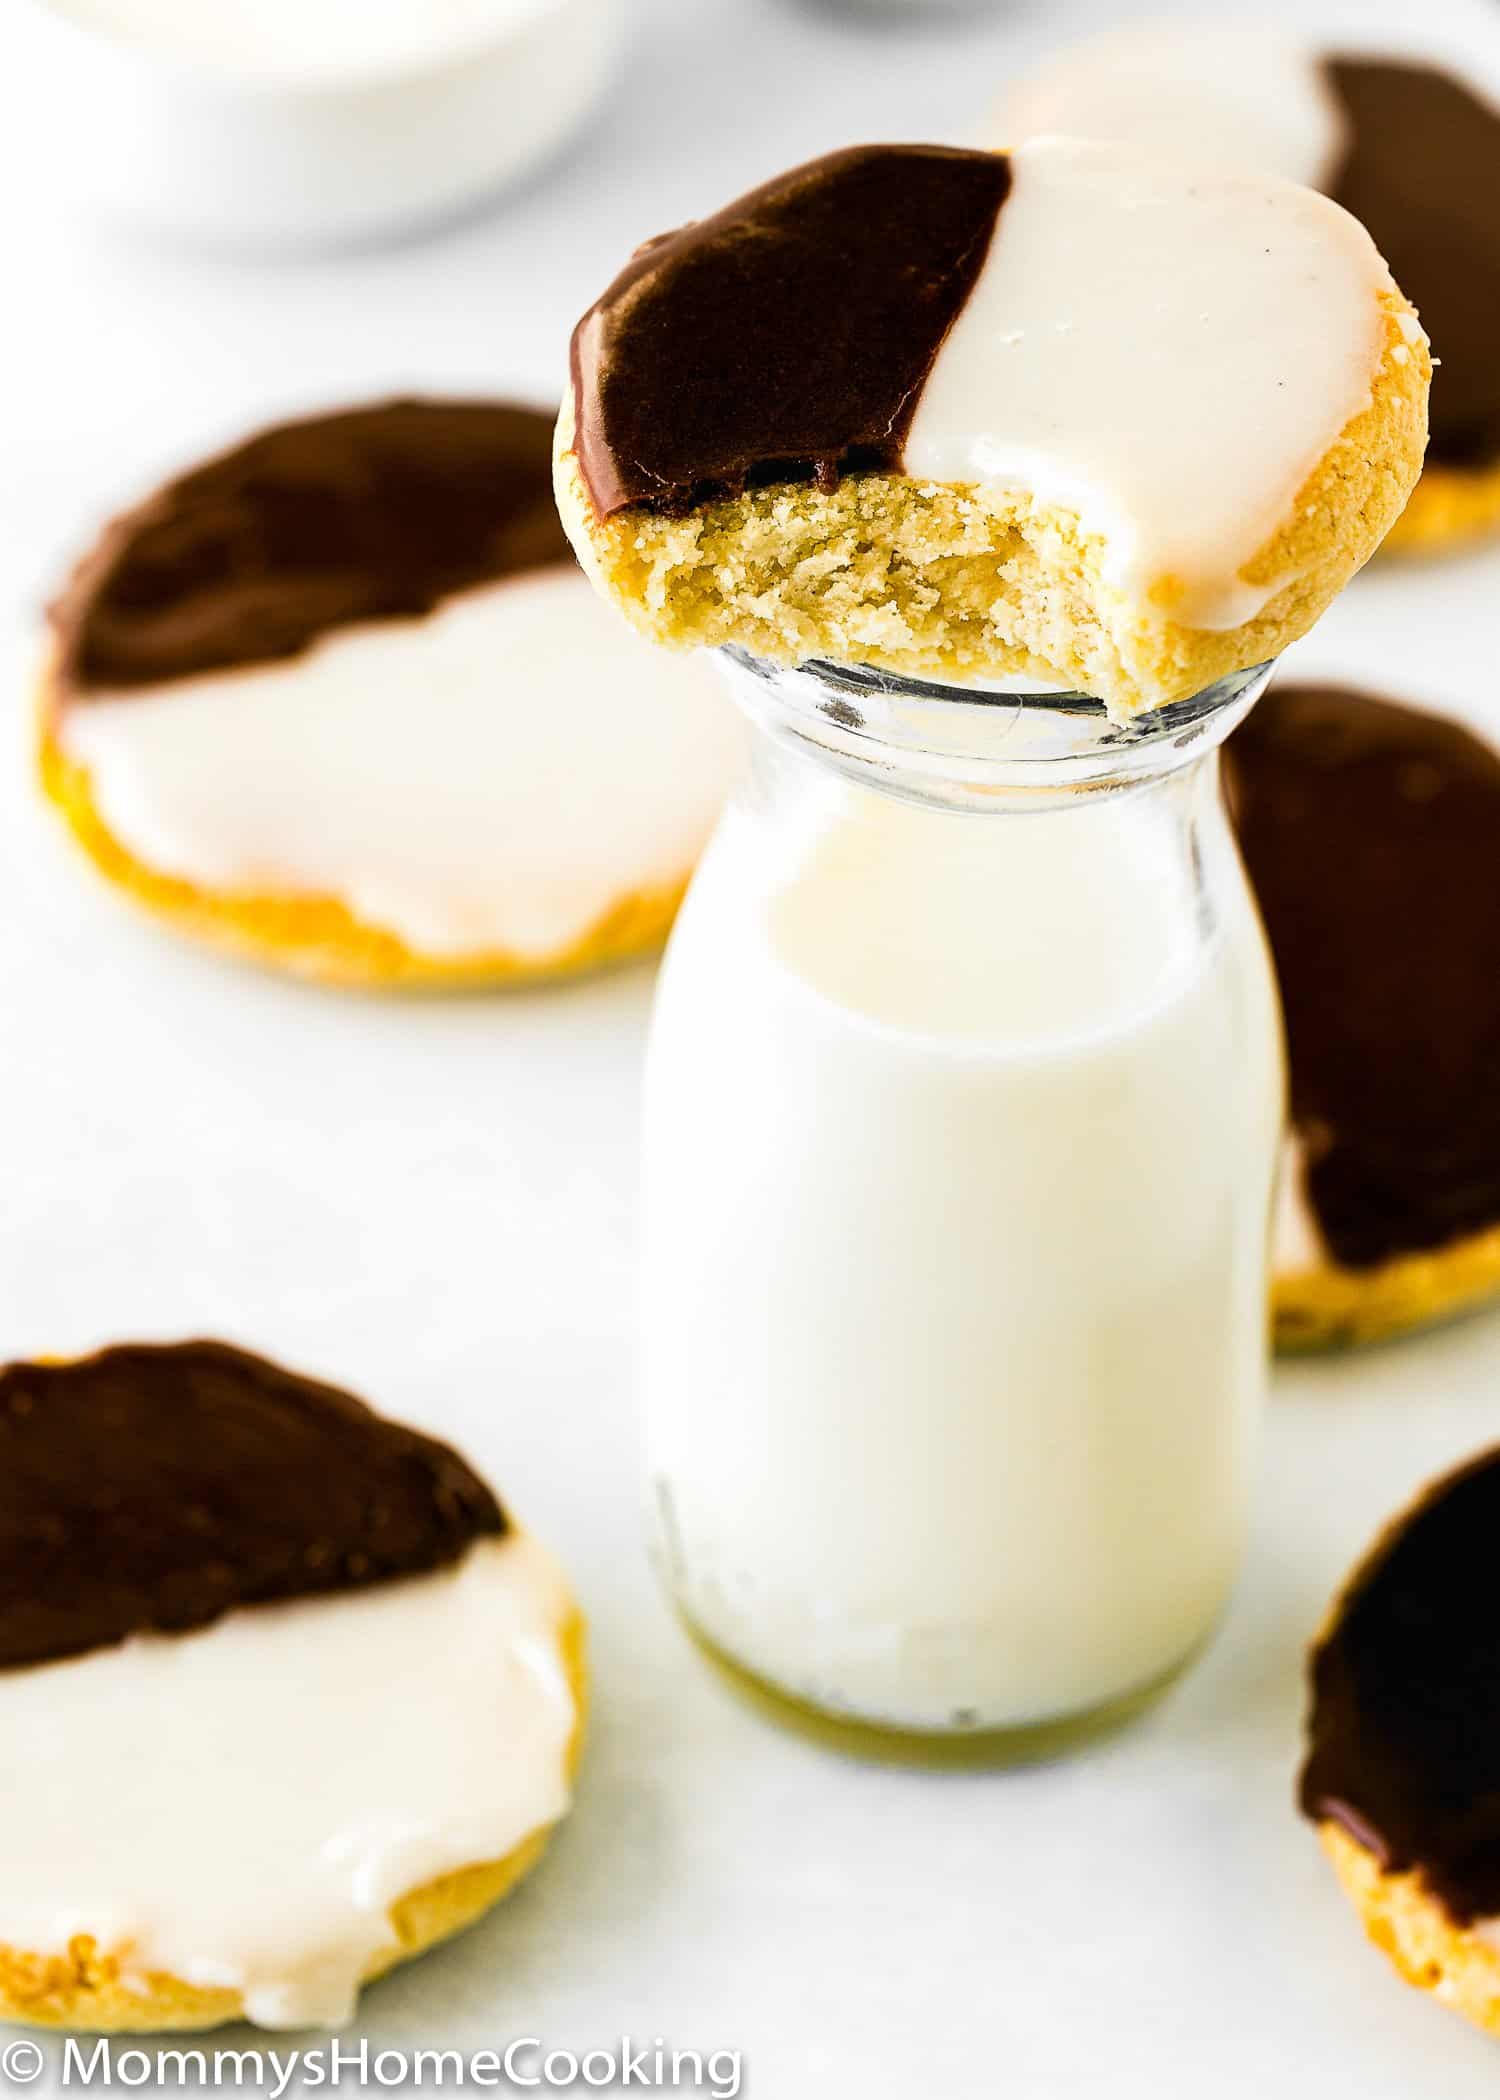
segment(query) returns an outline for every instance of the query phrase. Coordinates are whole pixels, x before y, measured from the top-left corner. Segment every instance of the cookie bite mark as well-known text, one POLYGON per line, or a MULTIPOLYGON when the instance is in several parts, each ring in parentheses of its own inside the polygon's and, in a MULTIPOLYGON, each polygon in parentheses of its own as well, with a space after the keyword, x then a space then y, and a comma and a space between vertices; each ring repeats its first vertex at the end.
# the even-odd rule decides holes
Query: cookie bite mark
POLYGON ((167 1346, 121 1345, 66 1364, 17 1363, 0 1370, 0 1670, 61 1659, 145 1633, 181 1633, 238 1608, 361 1587, 448 1566, 478 1538, 503 1536, 507 1518, 491 1492, 451 1448, 382 1418, 351 1396, 221 1343, 195 1342, 167 1346))
MULTIPOLYGON (((1005 677, 1101 695, 1119 717, 1199 689, 1271 656, 1302 633, 1383 536, 1404 502, 1421 464, 1428 362, 1421 330, 1362 229, 1325 200, 1274 181, 1190 176, 1173 163, 1073 140, 1036 141, 1007 156, 864 148, 853 164, 884 169, 915 198, 937 171, 1009 169, 1005 199, 930 357, 895 359, 885 398, 903 417, 884 452, 861 452, 869 430, 827 421, 797 431, 797 453, 750 456, 735 405, 722 411, 716 344, 743 325, 754 339, 740 244, 773 276, 784 235, 760 204, 763 191, 707 222, 713 235, 688 248, 721 303, 713 329, 688 328, 669 272, 658 310, 650 248, 583 322, 555 448, 559 507, 582 560, 601 589, 653 639, 680 646, 736 645, 776 662, 821 656, 959 683, 1005 677), (621 297, 642 355, 659 347, 673 378, 651 397, 654 483, 619 466, 623 447, 603 448, 599 406, 613 376, 609 335, 601 319, 621 297)), ((883 270, 886 300, 902 298, 903 273, 889 271, 882 224, 819 213, 807 222, 837 231, 814 270, 796 239, 788 269, 806 284, 802 325, 775 353, 764 349, 778 397, 795 407, 799 373, 815 391, 840 369, 848 314, 859 314, 883 270), (836 355, 822 363, 821 331, 831 327, 836 355)), ((834 196, 851 156, 786 178, 802 204, 834 196)), ((957 287, 950 248, 920 271, 898 246, 906 277, 957 287)), ((881 336, 861 326, 862 361, 880 353, 881 336)))
POLYGON ((645 245, 578 324, 571 346, 576 458, 595 513, 605 519, 633 505, 670 511, 756 484, 816 479, 825 492, 850 470, 897 471, 917 395, 983 264, 1011 180, 1007 158, 933 147, 862 147, 828 156, 775 179, 714 216, 645 245))
POLYGON ((1368 408, 1386 344, 1380 298, 1391 279, 1364 234, 1306 189, 1229 177, 1195 180, 1116 151, 1053 140, 1017 152, 1014 194, 987 263, 918 401, 906 450, 906 471, 924 481, 1022 488, 1053 509, 1071 511, 1102 545, 1101 580, 1126 600, 1168 609, 1183 626, 1221 632, 1255 620, 1294 577, 1294 567, 1249 569, 1287 525, 1298 493, 1344 427, 1368 408))
POLYGON ((1238 835, 1271 942, 1286 1012, 1298 1192, 1315 1229, 1322 1260, 1277 1268, 1277 1332, 1288 1342, 1363 1338, 1455 1310, 1500 1288, 1500 1105, 1494 1079, 1500 1044, 1500 898, 1495 879, 1500 819, 1500 755, 1465 728, 1437 714, 1358 691, 1287 683, 1274 687, 1226 747, 1226 781, 1238 835))
POLYGON ((1314 1822, 1372 1937, 1410 1980, 1496 2033, 1500 2031, 1500 1635, 1487 1601, 1500 1508, 1500 1452, 1490 1451, 1431 1487, 1382 1537, 1337 1602, 1311 1656, 1307 1755, 1298 1789, 1302 1812, 1314 1822))
POLYGON ((220 1344, 115 1348, 77 1364, 11 1365, 0 1378, 0 1790, 16 1804, 0 1898, 0 2018, 97 2029, 195 2028, 245 2016, 270 2027, 349 2018, 361 1983, 470 1922, 534 1865, 569 1801, 585 1695, 581 1620, 558 1567, 449 1447, 381 1418, 352 1397, 220 1344))
POLYGON ((334 629, 377 620, 417 619, 451 596, 483 583, 568 560, 567 545, 547 496, 550 419, 528 408, 476 401, 397 399, 273 427, 169 484, 108 528, 51 608, 56 650, 53 696, 67 702, 293 658, 334 629))

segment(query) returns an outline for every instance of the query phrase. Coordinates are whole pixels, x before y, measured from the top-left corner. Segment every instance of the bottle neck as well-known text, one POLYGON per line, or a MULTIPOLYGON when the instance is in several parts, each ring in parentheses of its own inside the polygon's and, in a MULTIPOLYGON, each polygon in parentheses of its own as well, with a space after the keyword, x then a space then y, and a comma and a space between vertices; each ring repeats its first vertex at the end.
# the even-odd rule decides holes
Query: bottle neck
POLYGON ((1100 702, 1078 694, 996 691, 904 679, 871 669, 814 663, 788 670, 728 649, 719 653, 722 671, 739 706, 773 743, 864 787, 931 807, 978 813, 1008 814, 1071 806, 1172 781, 1201 767, 1253 705, 1271 673, 1270 663, 1230 676, 1203 692, 1124 725, 1111 721, 1100 702))

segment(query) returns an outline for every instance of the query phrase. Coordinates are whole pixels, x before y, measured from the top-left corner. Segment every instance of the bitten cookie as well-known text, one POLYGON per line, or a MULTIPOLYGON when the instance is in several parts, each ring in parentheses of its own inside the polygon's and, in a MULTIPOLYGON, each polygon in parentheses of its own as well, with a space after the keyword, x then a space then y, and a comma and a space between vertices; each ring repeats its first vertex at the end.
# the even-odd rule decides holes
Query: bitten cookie
POLYGON ((568 1802, 584 1706, 583 1624, 558 1568, 452 1449, 378 1416, 352 1397, 221 1344, 116 1347, 72 1364, 14 1364, 0 1371, 0 1794, 10 1804, 0 1902, 0 2018, 91 2029, 189 2029, 245 2017, 269 2027, 340 2023, 351 2015, 360 1984, 468 1924, 532 1868, 568 1802))
POLYGON ((732 644, 781 663, 823 656, 956 683, 1013 678, 1099 695, 1120 718, 1190 693, 1274 655, 1311 625, 1402 510, 1421 464, 1429 361, 1423 332, 1363 228, 1325 198, 1269 178, 1197 177, 1128 149, 1051 139, 1003 155, 914 146, 858 147, 793 170, 708 219, 645 246, 579 323, 557 441, 558 505, 580 557, 606 595, 655 640, 683 646, 732 644))
POLYGON ((1277 682, 1225 747, 1227 797, 1277 965, 1288 1034, 1291 1128, 1274 1257, 1275 1338, 1283 1348, 1365 1341, 1434 1320, 1500 1292, 1500 1101, 1495 1060, 1500 1037, 1500 753, 1484 738, 1442 713, 1348 688, 1277 682))
POLYGON ((1500 1640, 1491 1603, 1495 1538, 1500 1535, 1500 1455, 1497 1449, 1440 1481, 1387 1530, 1338 1600, 1312 1654, 1308 1751, 1299 1796, 1372 1940, 1407 1979, 1492 2033, 1500 2034, 1500 1640))
POLYGON ((1418 59, 1366 51, 1332 51, 1265 29, 1184 23, 1116 33, 1065 51, 1002 102, 995 130, 1005 140, 1061 131, 1180 151, 1207 166, 1257 168, 1315 188, 1342 204, 1362 222, 1420 313, 1439 363, 1432 390, 1430 439, 1423 477, 1387 542, 1393 549, 1437 548, 1500 525, 1500 110, 1477 83, 1418 59))
POLYGON ((661 662, 606 615, 574 564, 550 496, 550 418, 528 409, 476 401, 398 400, 276 427, 176 481, 109 527, 57 601, 41 702, 42 784, 95 864, 141 904, 221 948, 333 983, 446 985, 537 978, 623 958, 660 942, 721 803, 740 748, 731 713, 694 665, 661 662))

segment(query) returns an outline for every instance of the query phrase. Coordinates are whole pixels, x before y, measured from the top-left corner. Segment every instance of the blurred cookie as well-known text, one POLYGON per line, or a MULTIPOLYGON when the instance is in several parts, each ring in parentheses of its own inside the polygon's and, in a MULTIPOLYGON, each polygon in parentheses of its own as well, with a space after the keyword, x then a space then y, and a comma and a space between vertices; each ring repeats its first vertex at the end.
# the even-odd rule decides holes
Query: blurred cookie
POLYGON ((1214 167, 1258 168, 1322 190, 1361 220, 1420 314, 1438 363, 1431 396, 1429 448, 1421 482, 1388 541, 1395 548, 1439 547, 1500 524, 1500 109, 1478 82, 1414 57, 1323 48, 1272 29, 1183 23, 1120 32, 1068 49, 1004 100, 995 124, 997 142, 1061 130, 1179 151, 1214 167))
POLYGON ((1292 1131, 1275 1246, 1275 1333, 1283 1348, 1368 1340, 1445 1316, 1500 1291, 1500 754, 1478 734, 1437 712, 1351 689, 1286 682, 1273 685, 1225 748, 1226 784, 1238 834, 1269 936, 1286 1009, 1292 1131))
POLYGON ((533 1866, 568 1801, 584 1702, 582 1622, 558 1568, 452 1449, 374 1414, 352 1397, 221 1344, 116 1347, 72 1364, 14 1364, 0 1371, 0 1791, 10 1806, 0 1907, 0 2018, 95 2029, 187 2028, 245 2017, 267 2026, 337 2024, 351 2015, 360 1984, 469 1923, 533 1866))
POLYGON ((1299 1796, 1370 1936, 1409 1981, 1492 2033, 1500 2034, 1500 1639, 1487 1599, 1500 1520, 1500 1451, 1491 1451, 1430 1488, 1380 1539, 1337 1603, 1312 1655, 1308 1750, 1299 1796))
POLYGON ((1100 695, 1121 718, 1273 656, 1314 621, 1399 514, 1421 463, 1428 354, 1417 322, 1362 228, 1313 193, 1257 177, 1202 181, 1127 149, 1052 139, 1004 155, 896 145, 856 148, 801 167, 639 252, 578 325, 557 445, 558 504, 581 559, 608 596, 653 639, 680 646, 734 644, 776 662, 823 656, 951 682, 1015 678, 1100 695))
POLYGON ((607 617, 575 567, 550 498, 550 418, 528 409, 477 401, 398 400, 278 426, 177 480, 108 528, 53 607, 54 650, 44 678, 40 766, 44 787, 98 867, 145 906, 218 946, 313 977, 351 984, 459 984, 545 976, 627 956, 660 942, 719 807, 739 751, 732 715, 696 666, 661 662, 607 617))

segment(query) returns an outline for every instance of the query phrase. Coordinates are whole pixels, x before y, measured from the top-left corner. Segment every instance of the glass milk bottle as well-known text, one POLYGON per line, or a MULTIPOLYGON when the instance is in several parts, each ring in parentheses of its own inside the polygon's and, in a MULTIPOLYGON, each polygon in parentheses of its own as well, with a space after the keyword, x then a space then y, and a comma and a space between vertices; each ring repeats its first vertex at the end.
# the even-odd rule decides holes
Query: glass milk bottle
POLYGON ((1219 797, 1217 747, 1262 688, 1264 667, 1122 730, 1076 696, 979 694, 821 666, 782 672, 730 653, 726 671, 756 730, 753 768, 700 866, 665 958, 648 1058, 645 1115, 642 1372, 655 1556, 669 1592, 702 1645, 790 1715, 898 1754, 1036 1755, 1132 1710, 1183 1666, 1215 1626, 1236 1569, 1267 1356, 1267 1240, 1284 1087, 1279 1019, 1266 945, 1219 797))

